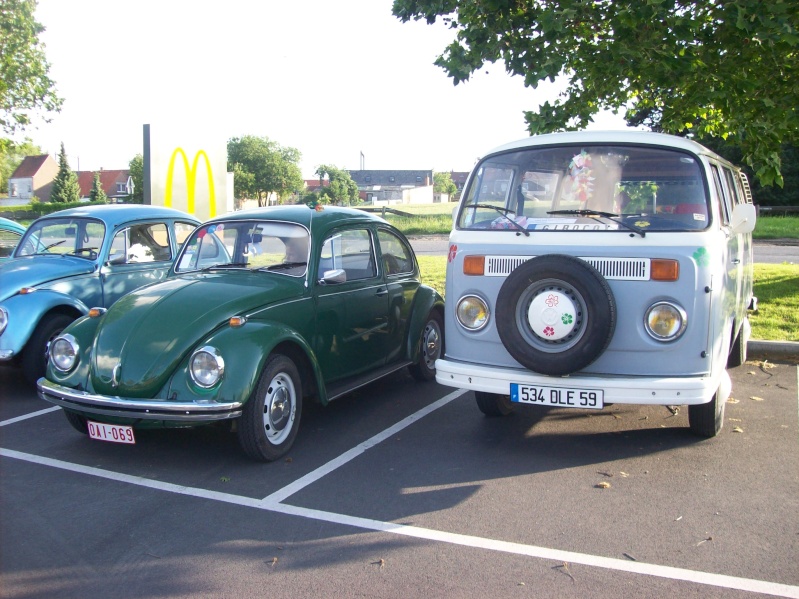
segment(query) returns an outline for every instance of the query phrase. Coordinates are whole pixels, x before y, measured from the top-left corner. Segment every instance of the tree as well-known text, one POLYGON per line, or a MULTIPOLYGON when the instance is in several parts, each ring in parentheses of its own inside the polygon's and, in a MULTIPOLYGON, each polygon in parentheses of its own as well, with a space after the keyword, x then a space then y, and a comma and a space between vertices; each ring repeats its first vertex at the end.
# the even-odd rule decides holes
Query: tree
POLYGON ((144 189, 143 170, 144 172, 143 158, 142 154, 137 154, 130 160, 129 165, 130 176, 133 184, 133 194, 126 196, 126 202, 136 204, 143 204, 143 193, 144 189))
POLYGON ((319 165, 314 173, 319 176, 320 182, 327 178, 330 185, 320 187, 319 193, 319 197, 322 202, 336 205, 347 206, 360 204, 360 199, 358 186, 352 179, 348 171, 340 169, 331 165, 319 165))
MULTIPOLYGON (((35 20, 34 15, 37 4, 36 0, 3 0, 0 6, 0 125, 5 133, 10 135, 19 130, 25 129, 31 122, 32 114, 40 111, 49 112, 56 112, 60 110, 63 100, 56 95, 54 83, 48 76, 50 66, 45 57, 44 46, 39 40, 39 36, 45 28, 35 20)), ((0 145, 8 144, 10 140, 1 140, 0 145)))
POLYGON ((628 123, 649 122, 664 132, 727 139, 741 148, 744 161, 754 169, 762 184, 782 183, 779 154, 781 145, 799 143, 799 112, 795 106, 799 91, 799 14, 795 0, 775 0, 766 4, 757 0, 650 0, 638 2, 559 0, 394 0, 393 13, 403 21, 424 19, 433 24, 440 16, 455 32, 455 39, 435 61, 458 85, 487 62, 503 61, 508 74, 524 76, 525 86, 536 88, 541 81, 565 77, 569 84, 558 100, 544 103, 535 111, 524 112, 529 134, 584 128, 601 109, 625 110, 628 123))
POLYGON ((453 181, 452 182, 451 174, 447 172, 436 172, 433 174, 434 186, 434 193, 445 194, 451 197, 454 196, 457 191, 457 187, 453 181))
POLYGON ((34 156, 43 154, 41 148, 33 143, 30 139, 26 139, 22 142, 16 143, 9 141, 5 144, 0 144, 0 190, 4 191, 8 189, 8 180, 10 177, 26 156, 34 156))
POLYGON ((107 202, 108 198, 102 187, 99 173, 95 171, 92 186, 89 197, 90 201, 95 202, 107 202))
POLYGON ((230 139, 227 146, 228 162, 228 171, 234 172, 234 194, 237 199, 257 199, 260 206, 265 205, 271 193, 275 193, 281 203, 290 195, 304 187, 299 162, 301 155, 297 149, 282 146, 266 137, 244 136, 230 139))
POLYGON ((80 190, 76 173, 71 170, 69 166, 63 142, 62 142, 58 160, 59 164, 59 169, 53 182, 50 197, 50 202, 76 202, 80 200, 80 190))

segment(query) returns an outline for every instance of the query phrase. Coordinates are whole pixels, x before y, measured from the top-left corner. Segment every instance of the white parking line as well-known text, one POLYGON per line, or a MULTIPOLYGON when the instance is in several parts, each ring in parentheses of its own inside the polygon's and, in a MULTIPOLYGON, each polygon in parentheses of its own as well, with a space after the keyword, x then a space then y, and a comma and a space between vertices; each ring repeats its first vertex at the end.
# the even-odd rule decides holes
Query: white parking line
MULTIPOLYGON (((285 499, 340 467, 392 435, 462 395, 464 391, 456 391, 422 409, 300 479, 263 499, 259 499, 174 484, 77 464, 8 449, 0 448, 0 456, 138 486, 197 498, 206 499, 357 528, 470 547, 543 559, 682 581, 711 586, 745 591, 795 599, 799 599, 799 586, 728 576, 642 562, 636 562, 497 540, 381 521, 294 506, 282 503, 285 499)), ((0 422, 0 426, 24 419, 20 418, 0 422)), ((43 410, 27 416, 32 417, 53 411, 43 410)))
POLYGON ((365 452, 368 449, 374 446, 427 415, 466 393, 466 390, 457 390, 405 418, 401 421, 369 439, 292 483, 265 498, 264 501, 278 503, 316 481, 365 452))
POLYGON ((0 422, 0 427, 6 426, 12 424, 42 415, 61 409, 60 407, 56 406, 49 408, 45 409, 35 412, 3 421, 0 422))

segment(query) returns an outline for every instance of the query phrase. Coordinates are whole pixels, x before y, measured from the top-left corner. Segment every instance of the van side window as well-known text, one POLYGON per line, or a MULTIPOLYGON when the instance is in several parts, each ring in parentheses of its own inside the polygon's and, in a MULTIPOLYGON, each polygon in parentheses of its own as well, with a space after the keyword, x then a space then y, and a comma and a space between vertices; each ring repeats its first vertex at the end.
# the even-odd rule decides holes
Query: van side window
POLYGON ((723 225, 728 225, 730 221, 730 212, 729 205, 719 170, 719 167, 715 164, 711 164, 711 168, 713 176, 713 180, 716 191, 718 209, 723 225))
POLYGON ((738 185, 736 185, 736 178, 731 169, 723 167, 724 176, 727 184, 727 190, 728 188, 731 202, 731 208, 738 204, 743 203, 744 201, 740 193, 738 185))

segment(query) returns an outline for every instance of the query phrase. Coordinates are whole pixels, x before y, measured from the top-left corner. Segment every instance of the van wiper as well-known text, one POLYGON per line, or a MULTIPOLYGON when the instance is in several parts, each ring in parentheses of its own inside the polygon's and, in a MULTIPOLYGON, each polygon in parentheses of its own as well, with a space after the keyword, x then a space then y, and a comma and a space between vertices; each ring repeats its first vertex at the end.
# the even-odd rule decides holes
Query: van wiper
POLYGON ((516 234, 518 235, 522 233, 529 238, 530 235, 529 231, 518 223, 507 214, 514 212, 511 210, 488 204, 474 204, 465 207, 470 208, 482 208, 493 209, 504 217, 518 230, 516 234))
POLYGON ((560 210, 548 211, 547 214, 552 215, 572 215, 592 217, 601 217, 606 218, 620 225, 626 229, 635 233, 639 234, 642 238, 645 237, 645 231, 618 218, 619 214, 607 212, 585 209, 580 210, 560 210))

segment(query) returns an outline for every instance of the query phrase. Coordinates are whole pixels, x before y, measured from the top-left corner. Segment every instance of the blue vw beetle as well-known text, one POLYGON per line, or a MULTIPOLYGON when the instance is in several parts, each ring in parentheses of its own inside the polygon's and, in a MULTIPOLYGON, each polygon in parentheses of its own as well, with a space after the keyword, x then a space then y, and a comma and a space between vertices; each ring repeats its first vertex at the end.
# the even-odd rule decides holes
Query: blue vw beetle
POLYGON ((130 291, 165 278, 182 243, 200 223, 195 217, 171 208, 139 205, 105 205, 70 208, 39 218, 29 226, 10 259, 0 264, 0 362, 18 361, 26 378, 33 384, 45 374, 47 344, 69 324, 95 307, 107 307, 130 291))
POLYGON ((6 218, 0 217, 0 264, 10 258, 15 248, 25 231, 25 227, 15 221, 6 218))

